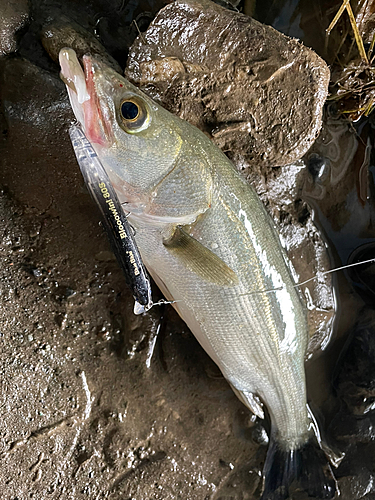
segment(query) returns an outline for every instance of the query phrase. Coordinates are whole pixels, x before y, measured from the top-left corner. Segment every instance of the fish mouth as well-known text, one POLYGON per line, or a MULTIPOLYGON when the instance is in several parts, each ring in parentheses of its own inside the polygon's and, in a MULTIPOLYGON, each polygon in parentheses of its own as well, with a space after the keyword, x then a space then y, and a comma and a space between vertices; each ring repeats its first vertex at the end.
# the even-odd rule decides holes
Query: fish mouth
POLYGON ((99 98, 95 83, 95 73, 98 69, 91 56, 85 54, 82 59, 83 65, 83 69, 74 50, 69 48, 63 48, 59 54, 59 60, 61 68, 60 77, 66 85, 72 108, 76 118, 80 123, 84 130, 85 134, 90 142, 98 145, 108 147, 113 143, 114 139, 112 128, 106 114, 105 103, 99 98))

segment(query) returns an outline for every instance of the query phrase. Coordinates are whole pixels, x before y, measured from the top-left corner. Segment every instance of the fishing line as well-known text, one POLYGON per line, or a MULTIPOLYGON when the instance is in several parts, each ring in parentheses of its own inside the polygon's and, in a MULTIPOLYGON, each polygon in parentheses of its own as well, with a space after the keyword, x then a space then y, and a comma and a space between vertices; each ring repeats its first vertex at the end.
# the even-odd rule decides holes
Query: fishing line
POLYGON ((302 282, 295 285, 293 286, 296 287, 301 286, 314 280, 321 278, 321 277, 331 273, 349 268, 368 263, 375 262, 375 258, 373 258, 361 262, 349 264, 320 273, 316 276, 312 278, 306 280, 302 282))
POLYGON ((139 302, 135 301, 134 308, 134 313, 135 315, 139 315, 149 311, 152 307, 156 306, 167 305, 171 305, 182 301, 178 300, 168 301, 164 299, 161 299, 157 302, 152 302, 152 301, 148 304, 144 306, 139 303, 139 302))
MULTIPOLYGON (((369 264, 367 263, 375 262, 375 258, 374 258, 356 263, 349 264, 342 266, 326 271, 322 272, 318 272, 317 276, 308 279, 300 283, 294 284, 293 287, 297 288, 310 282, 321 279, 324 276, 334 272, 357 266, 364 264, 369 264)), ((279 286, 281 287, 271 289, 254 291, 244 293, 238 295, 240 296, 245 296, 263 293, 270 293, 283 290, 286 286, 279 286)))

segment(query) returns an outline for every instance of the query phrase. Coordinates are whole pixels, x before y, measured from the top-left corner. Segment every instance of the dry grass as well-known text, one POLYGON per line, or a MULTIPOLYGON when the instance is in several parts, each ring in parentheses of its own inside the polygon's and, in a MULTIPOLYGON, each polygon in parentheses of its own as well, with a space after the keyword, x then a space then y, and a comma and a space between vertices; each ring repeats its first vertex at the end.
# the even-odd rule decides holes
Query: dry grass
MULTIPOLYGON (((331 92, 330 100, 336 101, 340 112, 347 115, 354 121, 358 120, 362 116, 369 116, 375 107, 375 70, 373 50, 375 43, 375 34, 373 37, 367 52, 351 5, 349 0, 343 0, 342 4, 326 31, 326 48, 330 40, 330 35, 346 11, 348 15, 352 32, 351 39, 351 44, 348 40, 350 34, 349 30, 342 29, 342 34, 338 41, 335 52, 335 61, 333 65, 331 92)), ((369 0, 365 0, 357 4, 358 9, 367 7, 369 0)))

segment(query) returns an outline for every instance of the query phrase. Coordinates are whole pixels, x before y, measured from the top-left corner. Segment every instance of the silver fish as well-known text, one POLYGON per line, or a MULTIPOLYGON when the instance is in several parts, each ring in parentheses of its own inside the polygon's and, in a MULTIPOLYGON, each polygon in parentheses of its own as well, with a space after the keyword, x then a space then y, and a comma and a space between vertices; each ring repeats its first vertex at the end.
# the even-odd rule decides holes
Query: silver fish
POLYGON ((136 241, 145 265, 167 299, 176 301, 175 307, 203 347, 218 366, 240 400, 260 418, 264 417, 263 403, 268 408, 272 426, 270 444, 264 469, 265 483, 262 499, 288 499, 290 484, 295 481, 314 498, 334 498, 335 484, 325 457, 316 440, 309 415, 306 398, 304 359, 308 338, 305 310, 291 274, 290 265, 271 220, 255 192, 239 175, 225 155, 199 130, 163 109, 113 70, 89 56, 83 56, 84 73, 73 50, 64 48, 60 53, 61 75, 66 84, 73 110, 102 163, 119 197, 131 214, 129 220, 136 229, 136 241))

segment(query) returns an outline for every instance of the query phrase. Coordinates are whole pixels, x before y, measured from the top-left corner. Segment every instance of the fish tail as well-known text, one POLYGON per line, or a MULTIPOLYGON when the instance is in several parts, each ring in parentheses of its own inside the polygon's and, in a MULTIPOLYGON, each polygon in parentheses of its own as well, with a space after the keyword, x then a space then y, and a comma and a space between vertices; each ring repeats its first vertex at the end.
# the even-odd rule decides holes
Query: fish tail
POLYGON ((261 500, 287 500, 293 485, 293 491, 300 490, 307 492, 308 496, 317 499, 326 500, 334 498, 336 490, 336 484, 326 457, 322 449, 320 447, 314 435, 307 441, 298 448, 288 449, 276 440, 271 438, 263 473, 265 478, 264 490, 261 500))

